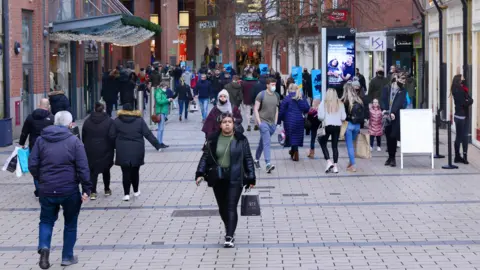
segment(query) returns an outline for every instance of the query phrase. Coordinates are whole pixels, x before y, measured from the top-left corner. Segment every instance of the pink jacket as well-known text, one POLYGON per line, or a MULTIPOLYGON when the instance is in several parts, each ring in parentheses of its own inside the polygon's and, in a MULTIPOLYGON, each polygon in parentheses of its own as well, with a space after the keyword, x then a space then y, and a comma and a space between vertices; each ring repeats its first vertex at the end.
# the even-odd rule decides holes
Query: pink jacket
POLYGON ((382 118, 382 112, 380 108, 381 107, 374 108, 370 104, 369 113, 370 111, 369 128, 369 134, 372 136, 381 136, 383 135, 382 118))

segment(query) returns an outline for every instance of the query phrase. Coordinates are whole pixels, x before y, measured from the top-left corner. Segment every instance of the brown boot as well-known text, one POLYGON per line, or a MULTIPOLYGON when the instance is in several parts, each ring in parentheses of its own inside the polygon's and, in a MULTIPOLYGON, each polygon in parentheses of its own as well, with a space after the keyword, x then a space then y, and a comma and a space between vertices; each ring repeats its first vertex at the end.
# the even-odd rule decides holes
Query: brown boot
POLYGON ((299 152, 298 151, 294 151, 293 153, 292 160, 295 161, 299 161, 299 152))
POLYGON ((308 155, 308 158, 313 159, 315 158, 315 150, 314 149, 310 149, 310 151, 308 155))

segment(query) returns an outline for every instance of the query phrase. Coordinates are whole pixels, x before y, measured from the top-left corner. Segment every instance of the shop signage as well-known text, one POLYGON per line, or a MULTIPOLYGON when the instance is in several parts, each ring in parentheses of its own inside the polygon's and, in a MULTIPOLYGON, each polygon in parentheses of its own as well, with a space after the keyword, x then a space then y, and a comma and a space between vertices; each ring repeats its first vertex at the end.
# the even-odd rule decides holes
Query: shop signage
POLYGON ((403 51, 405 52, 412 51, 413 47, 413 43, 412 36, 410 35, 397 35, 394 42, 396 51, 403 51))
POLYGON ((236 16, 236 36, 260 36, 262 32, 261 27, 260 19, 262 14, 258 13, 237 13, 236 16))
POLYGON ((332 10, 328 16, 328 18, 329 20, 339 22, 337 21, 343 22, 347 21, 348 17, 348 10, 342 9, 334 9, 336 10, 332 10))
POLYGON ((218 24, 218 21, 200 21, 199 24, 199 29, 206 29, 217 28, 218 24))
POLYGON ((413 35, 413 48, 416 49, 421 49, 422 47, 422 37, 421 33, 417 33, 413 35))
POLYGON ((386 37, 384 36, 371 36, 370 39, 370 51, 385 51, 386 49, 386 37))
POLYGON ((99 54, 97 44, 95 41, 89 41, 84 43, 84 61, 97 61, 99 57, 99 54))

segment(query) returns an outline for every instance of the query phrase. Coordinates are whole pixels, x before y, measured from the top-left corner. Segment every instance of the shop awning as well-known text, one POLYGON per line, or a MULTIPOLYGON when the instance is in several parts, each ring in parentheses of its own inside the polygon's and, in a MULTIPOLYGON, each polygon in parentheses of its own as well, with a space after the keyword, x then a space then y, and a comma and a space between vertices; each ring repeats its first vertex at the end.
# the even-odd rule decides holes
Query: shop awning
POLYGON ((53 24, 53 28, 50 34, 50 40, 59 42, 76 41, 94 41, 106 43, 111 43, 117 46, 134 46, 143 42, 162 31, 160 26, 151 22, 135 16, 123 14, 109 15, 55 22, 53 24))

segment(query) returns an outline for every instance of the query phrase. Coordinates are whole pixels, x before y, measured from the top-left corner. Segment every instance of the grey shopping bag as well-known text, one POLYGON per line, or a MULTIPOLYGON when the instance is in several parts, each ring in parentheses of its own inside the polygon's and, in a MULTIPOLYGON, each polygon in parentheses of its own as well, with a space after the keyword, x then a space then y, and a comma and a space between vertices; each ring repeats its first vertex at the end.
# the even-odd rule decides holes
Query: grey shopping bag
POLYGON ((241 200, 241 216, 260 216, 261 214, 259 198, 259 194, 252 194, 249 190, 244 194, 242 195, 241 200))

